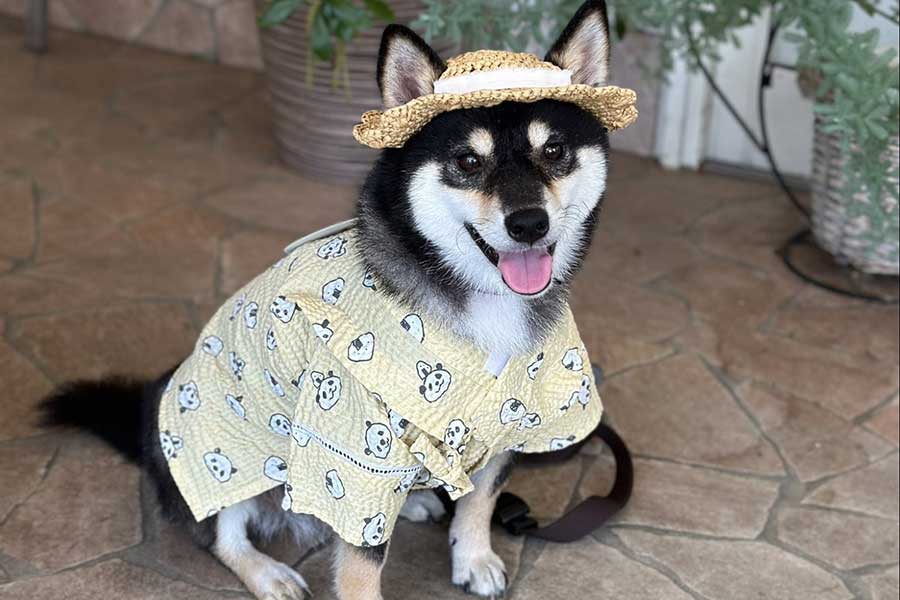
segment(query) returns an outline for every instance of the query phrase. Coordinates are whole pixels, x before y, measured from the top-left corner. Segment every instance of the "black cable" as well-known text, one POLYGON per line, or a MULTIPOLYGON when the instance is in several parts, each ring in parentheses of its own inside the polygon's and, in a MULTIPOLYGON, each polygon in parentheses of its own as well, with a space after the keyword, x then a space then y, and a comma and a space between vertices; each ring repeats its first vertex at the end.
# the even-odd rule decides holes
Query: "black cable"
MULTIPOLYGON (((770 85, 773 68, 794 68, 771 60, 771 53, 781 24, 773 23, 769 30, 759 81, 757 99, 761 138, 756 135, 715 80, 709 70, 703 62, 690 31, 685 32, 689 50, 697 67, 701 72, 710 87, 750 140, 766 157, 771 171, 779 186, 795 208, 809 221, 811 217, 810 211, 802 203, 787 183, 775 160, 771 147, 767 121, 767 114, 765 102, 765 91, 770 85)), ((808 227, 790 238, 777 252, 789 270, 805 282, 830 292, 845 296, 881 304, 896 305, 900 302, 898 298, 886 298, 839 288, 827 282, 819 280, 801 271, 792 261, 792 248, 808 239, 811 233, 808 227)), ((852 266, 847 265, 843 267, 856 272, 852 266)), ((872 275, 856 271, 867 277, 872 275)))

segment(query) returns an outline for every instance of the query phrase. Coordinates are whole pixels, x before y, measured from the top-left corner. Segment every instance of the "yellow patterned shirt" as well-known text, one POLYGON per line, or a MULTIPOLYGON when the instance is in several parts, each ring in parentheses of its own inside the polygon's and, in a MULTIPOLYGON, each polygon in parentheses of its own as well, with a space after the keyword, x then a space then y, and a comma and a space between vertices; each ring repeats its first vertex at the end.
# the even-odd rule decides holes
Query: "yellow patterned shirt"
POLYGON ((380 291, 378 282, 365 268, 358 253, 354 228, 304 243, 237 292, 207 323, 193 352, 177 370, 163 393, 159 415, 160 443, 175 482, 198 522, 222 509, 281 485, 284 509, 317 516, 347 542, 361 547, 386 542, 409 490, 442 486, 456 499, 473 489, 469 476, 502 451, 543 452, 564 448, 586 437, 598 425, 602 411, 586 352, 568 306, 554 332, 533 355, 512 357, 496 377, 488 368, 489 356, 477 347, 436 326, 380 291))

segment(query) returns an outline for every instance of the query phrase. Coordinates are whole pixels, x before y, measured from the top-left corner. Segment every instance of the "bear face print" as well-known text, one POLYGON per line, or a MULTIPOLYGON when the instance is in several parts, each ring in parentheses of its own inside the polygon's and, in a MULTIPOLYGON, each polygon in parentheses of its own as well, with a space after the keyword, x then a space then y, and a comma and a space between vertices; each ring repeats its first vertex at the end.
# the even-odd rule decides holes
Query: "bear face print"
POLYGON ((305 428, 301 424, 293 423, 291 429, 291 435, 299 447, 306 447, 310 441, 311 437, 305 428))
POLYGON ((237 355, 234 351, 230 351, 228 355, 229 368, 230 368, 235 378, 239 381, 241 381, 244 367, 246 366, 246 362, 237 355))
POLYGON ((363 542, 362 546, 377 546, 381 544, 384 537, 386 522, 387 518, 384 514, 380 512, 372 517, 363 519, 365 524, 362 532, 363 542))
POLYGON ((242 294, 241 296, 236 299, 232 307, 232 310, 228 320, 232 321, 234 320, 241 314, 246 298, 246 294, 242 294))
POLYGON ((406 433, 406 429, 409 424, 408 420, 404 418, 398 413, 392 409, 389 409, 388 414, 390 426, 394 434, 397 438, 401 438, 406 433))
POLYGON ((388 426, 381 423, 372 423, 366 420, 366 428, 365 439, 366 443, 365 454, 373 456, 380 459, 384 459, 388 456, 392 442, 392 438, 390 430, 388 426))
POLYGON ((272 432, 280 436, 289 437, 292 433, 292 427, 291 420, 286 415, 279 413, 275 413, 271 415, 269 422, 269 427, 272 432))
POLYGON ((218 337, 214 335, 209 335, 202 342, 201 347, 204 352, 216 358, 222 351, 224 347, 223 341, 218 337))
POLYGON ((264 463, 263 469, 264 473, 267 477, 280 483, 286 483, 288 468, 286 463, 282 458, 275 456, 270 456, 264 463))
POLYGON ((461 419, 453 419, 449 424, 445 431, 444 438, 444 442, 451 448, 461 453, 465 437, 470 431, 468 427, 461 419))
POLYGON ((167 461, 177 457, 177 452, 183 448, 183 442, 182 438, 169 434, 171 433, 167 430, 159 432, 160 446, 164 456, 167 461))
POLYGON ((305 380, 307 371, 304 368, 295 378, 291 380, 291 384, 298 390, 302 390, 305 380))
POLYGON ((425 334, 423 321, 419 315, 412 313, 405 316, 400 323, 401 327, 421 343, 424 342, 425 334))
POLYGON ((437 363, 434 368, 424 361, 419 361, 416 366, 418 375, 423 382, 419 389, 420 394, 429 402, 435 402, 445 395, 452 381, 452 376, 448 371, 444 369, 441 363, 437 363))
POLYGON ((517 431, 521 431, 538 427, 541 423, 541 417, 536 413, 527 413, 518 423, 517 431))
POLYGON ((295 314, 299 309, 296 303, 291 301, 287 300, 285 296, 279 296, 274 299, 270 308, 271 313, 281 322, 286 324, 290 322, 295 314))
POLYGON ((369 289, 373 291, 377 291, 375 275, 371 270, 366 270, 363 277, 362 284, 364 287, 369 289))
POLYGON ((341 237, 339 236, 331 239, 321 246, 318 249, 316 253, 318 257, 326 260, 343 256, 346 252, 345 243, 347 242, 341 237))
POLYGON ((180 406, 180 412, 183 413, 187 411, 194 411, 198 409, 200 405, 200 399, 198 385, 193 381, 189 381, 188 383, 179 385, 178 388, 177 400, 180 406))
POLYGON ((268 383, 272 391, 276 396, 281 397, 285 397, 285 392, 283 388, 279 382, 271 373, 268 369, 264 369, 264 377, 268 383))
POLYGON ((591 400, 590 380, 587 376, 583 376, 579 389, 572 393, 567 402, 559 409, 562 411, 566 411, 572 407, 580 404, 584 410, 591 400))
POLYGON ((322 289, 322 300, 329 305, 336 305, 344 289, 345 280, 339 277, 325 284, 322 289))
POLYGON ((246 410, 242 402, 244 396, 235 396, 231 394, 225 394, 225 401, 228 407, 240 418, 247 421, 246 410))
POLYGON ((580 354, 577 348, 571 348, 567 350, 562 359, 562 363, 565 368, 574 371, 583 371, 583 362, 580 354))
POLYGON ((247 328, 252 329, 256 327, 258 320, 258 313, 259 307, 256 302, 248 302, 244 309, 244 322, 247 328))
POLYGON ((562 450, 574 444, 575 440, 575 435, 571 435, 565 438, 552 438, 549 445, 549 449, 552 451, 562 450))
POLYGON ((284 494, 282 499, 281 506, 282 510, 287 511, 291 509, 293 503, 293 499, 291 493, 293 488, 289 483, 285 483, 283 490, 284 494))
POLYGON ((230 459, 222 453, 220 449, 216 447, 213 451, 205 453, 203 456, 204 463, 216 481, 223 483, 228 482, 231 478, 233 474, 237 473, 237 468, 234 467, 230 459))
POLYGON ((508 398, 501 406, 499 417, 500 422, 503 426, 513 422, 518 421, 525 416, 527 409, 523 403, 517 399, 513 398, 508 398))
POLYGON ((168 394, 172 389, 174 385, 174 376, 169 378, 163 391, 163 394, 168 394))
POLYGON ((348 359, 353 362, 366 362, 371 360, 374 354, 375 338, 372 332, 367 332, 362 334, 351 342, 348 348, 348 359))
POLYGON ((544 357, 543 352, 540 352, 532 363, 528 365, 527 370, 526 368, 527 374, 530 380, 535 380, 538 372, 543 363, 544 357))
POLYGON ((345 496, 345 491, 343 483, 336 470, 333 469, 326 472, 325 477, 325 488, 334 499, 339 500, 345 496))
POLYGON ((320 323, 313 323, 312 328, 316 336, 326 344, 328 343, 334 334, 334 331, 329 326, 329 320, 325 319, 320 323))
POLYGON ((316 403, 324 410, 330 410, 340 401, 342 389, 341 379, 330 371, 325 375, 319 372, 312 372, 309 377, 317 390, 316 395, 316 403))
POLYGON ((265 344, 266 348, 270 351, 274 351, 277 347, 277 340, 274 331, 271 326, 267 331, 265 339, 265 344))

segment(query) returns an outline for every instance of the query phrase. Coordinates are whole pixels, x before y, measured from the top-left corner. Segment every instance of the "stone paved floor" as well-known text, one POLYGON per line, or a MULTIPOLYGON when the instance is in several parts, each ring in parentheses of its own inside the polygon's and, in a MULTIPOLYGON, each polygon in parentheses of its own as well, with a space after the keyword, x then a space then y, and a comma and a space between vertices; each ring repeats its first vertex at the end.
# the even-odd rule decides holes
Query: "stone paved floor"
MULTIPOLYGON (((771 249, 801 224, 773 187, 707 175, 664 172, 649 161, 616 155, 601 233, 575 289, 573 305, 590 350, 607 375, 602 392, 609 414, 637 455, 635 500, 614 525, 578 543, 557 546, 494 534, 510 569, 513 600, 558 598, 884 600, 898 595, 898 310, 855 303, 803 286, 783 269, 771 249)), ((162 522, 137 470, 87 436, 47 432, 34 423, 34 404, 57 381, 112 372, 155 374, 187 352, 205 318, 238 285, 276 258, 284 244, 298 235, 350 214, 354 190, 302 180, 276 164, 260 76, 77 35, 54 33, 52 54, 39 58, 22 52, 18 22, 0 21, 0 377, 4 390, 0 423, 0 597, 5 599, 246 598, 238 582, 209 556, 190 547, 181 532, 162 522)), ((403 525, 397 531, 385 579, 389 599, 464 598, 448 584, 446 525, 403 525)), ((610 463, 601 448, 590 448, 568 464, 516 472, 513 485, 545 519, 610 484, 610 463)), ((326 555, 280 546, 274 550, 298 567, 322 598, 329 598, 326 555)))

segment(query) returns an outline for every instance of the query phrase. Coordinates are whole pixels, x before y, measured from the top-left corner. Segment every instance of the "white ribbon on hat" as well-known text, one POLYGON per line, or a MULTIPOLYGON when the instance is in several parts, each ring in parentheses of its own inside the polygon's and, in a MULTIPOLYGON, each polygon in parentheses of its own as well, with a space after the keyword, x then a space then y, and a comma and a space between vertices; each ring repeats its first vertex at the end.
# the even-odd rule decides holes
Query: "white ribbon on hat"
POLYGON ((501 68, 487 71, 476 71, 439 80, 434 82, 434 94, 463 94, 477 91, 511 89, 560 87, 571 85, 572 81, 572 71, 541 68, 501 68))

